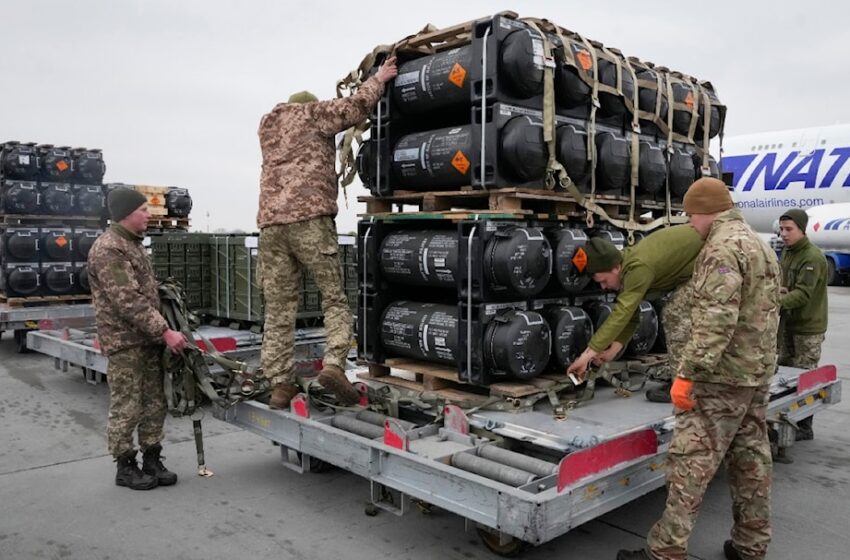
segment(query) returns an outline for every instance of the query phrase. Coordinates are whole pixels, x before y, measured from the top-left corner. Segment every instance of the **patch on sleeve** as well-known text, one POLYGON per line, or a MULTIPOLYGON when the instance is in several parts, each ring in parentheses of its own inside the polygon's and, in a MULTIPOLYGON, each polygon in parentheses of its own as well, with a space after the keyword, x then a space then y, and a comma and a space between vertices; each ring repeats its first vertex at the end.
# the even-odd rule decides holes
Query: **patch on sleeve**
POLYGON ((804 270, 809 271, 814 271, 814 266, 810 265, 805 267, 804 266, 804 270))
POLYGON ((729 267, 725 266, 721 266, 717 268, 717 272, 720 274, 727 274, 732 271, 731 270, 729 267))
POLYGON ((118 286, 126 286, 129 282, 129 278, 124 268, 120 262, 113 262, 110 266, 110 270, 114 283, 118 286))

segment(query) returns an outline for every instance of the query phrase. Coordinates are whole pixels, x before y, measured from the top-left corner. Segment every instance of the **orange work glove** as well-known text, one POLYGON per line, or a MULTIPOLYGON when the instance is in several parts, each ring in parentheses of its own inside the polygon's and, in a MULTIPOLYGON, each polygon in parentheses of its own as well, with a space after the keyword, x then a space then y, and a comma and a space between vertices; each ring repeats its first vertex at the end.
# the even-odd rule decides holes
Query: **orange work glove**
POLYGON ((686 411, 690 411, 695 405, 695 401, 691 398, 691 394, 694 381, 678 377, 676 377, 671 388, 670 394, 672 402, 676 408, 686 411))

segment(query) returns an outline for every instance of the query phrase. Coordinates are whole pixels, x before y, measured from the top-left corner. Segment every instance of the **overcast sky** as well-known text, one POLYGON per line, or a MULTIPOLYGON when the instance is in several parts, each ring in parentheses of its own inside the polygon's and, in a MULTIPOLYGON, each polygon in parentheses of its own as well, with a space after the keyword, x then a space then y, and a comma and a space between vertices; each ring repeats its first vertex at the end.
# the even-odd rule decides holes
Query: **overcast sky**
MULTIPOLYGON (((295 91, 307 89, 326 99, 334 95, 335 81, 353 69, 376 44, 394 42, 432 22, 440 28, 510 8, 523 16, 543 17, 637 57, 712 81, 728 108, 727 135, 850 122, 850 60, 847 43, 848 3, 726 0, 695 3, 676 1, 525 1, 516 3, 476 1, 363 2, 327 0, 300 2, 245 0, 65 1, 5 0, 0 11, 0 139, 103 148, 107 167, 106 181, 189 187, 195 202, 193 227, 255 229, 261 156, 255 129, 262 115, 295 91)), ((349 189, 349 210, 341 201, 338 222, 341 232, 354 229, 357 195, 365 192, 360 186, 349 189)))

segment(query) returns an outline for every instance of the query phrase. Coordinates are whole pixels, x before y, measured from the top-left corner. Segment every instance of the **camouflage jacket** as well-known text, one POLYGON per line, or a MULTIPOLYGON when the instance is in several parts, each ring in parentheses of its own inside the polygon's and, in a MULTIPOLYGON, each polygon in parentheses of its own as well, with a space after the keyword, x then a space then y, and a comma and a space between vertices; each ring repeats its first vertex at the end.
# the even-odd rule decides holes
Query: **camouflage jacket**
POLYGON ((678 375, 693 380, 739 386, 760 386, 768 383, 777 368, 777 334, 779 319, 779 300, 780 270, 774 253, 744 221, 739 209, 732 209, 720 214, 712 225, 704 247, 697 258, 693 275, 694 295, 692 310, 692 336, 686 347, 678 375))
POLYGON ((88 255, 88 269, 99 340, 103 353, 107 356, 128 348, 156 344, 163 344, 162 335, 169 327, 159 311, 160 305, 157 282, 149 259, 139 237, 117 224, 113 225, 95 241, 88 255))
POLYGON ((344 98, 303 104, 282 102, 262 118, 258 132, 263 157, 260 187, 260 197, 257 221, 260 229, 272 225, 293 223, 323 216, 335 216, 337 212, 337 183, 335 167, 335 135, 365 120, 383 93, 384 85, 373 76, 364 83, 354 95, 344 98))

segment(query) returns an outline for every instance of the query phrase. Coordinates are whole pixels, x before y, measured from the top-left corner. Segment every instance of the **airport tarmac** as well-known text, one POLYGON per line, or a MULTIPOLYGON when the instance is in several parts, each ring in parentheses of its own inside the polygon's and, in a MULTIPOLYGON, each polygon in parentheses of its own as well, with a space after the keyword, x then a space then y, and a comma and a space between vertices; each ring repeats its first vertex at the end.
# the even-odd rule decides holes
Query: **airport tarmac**
MULTIPOLYGON (((264 439, 208 417, 204 423, 207 464, 216 474, 210 479, 195 475, 196 460, 190 420, 169 418, 164 449, 167 465, 181 476, 177 486, 138 493, 114 485, 115 465, 106 450, 107 385, 86 383, 80 370, 56 371, 52 359, 38 354, 15 354, 11 333, 4 333, 0 347, 0 560, 38 559, 228 559, 232 558, 414 560, 436 558, 466 560, 496 558, 458 516, 437 510, 424 514, 415 510, 400 518, 385 512, 371 518, 363 513, 370 493, 368 481, 336 468, 324 474, 298 475, 280 465, 278 449, 264 439)), ((775 466, 773 490, 773 540, 768 557, 773 560, 845 560, 850 554, 850 398, 816 416, 814 441, 798 443, 790 452, 795 463, 775 466)), ((618 548, 640 548, 646 533, 661 513, 666 493, 663 488, 522 555, 528 559, 614 560, 618 548)), ((731 524, 731 500, 722 472, 709 488, 690 546, 691 559, 721 560, 731 524)), ((850 378, 850 287, 830 288, 830 321, 821 364, 835 364, 845 384, 850 378)))

